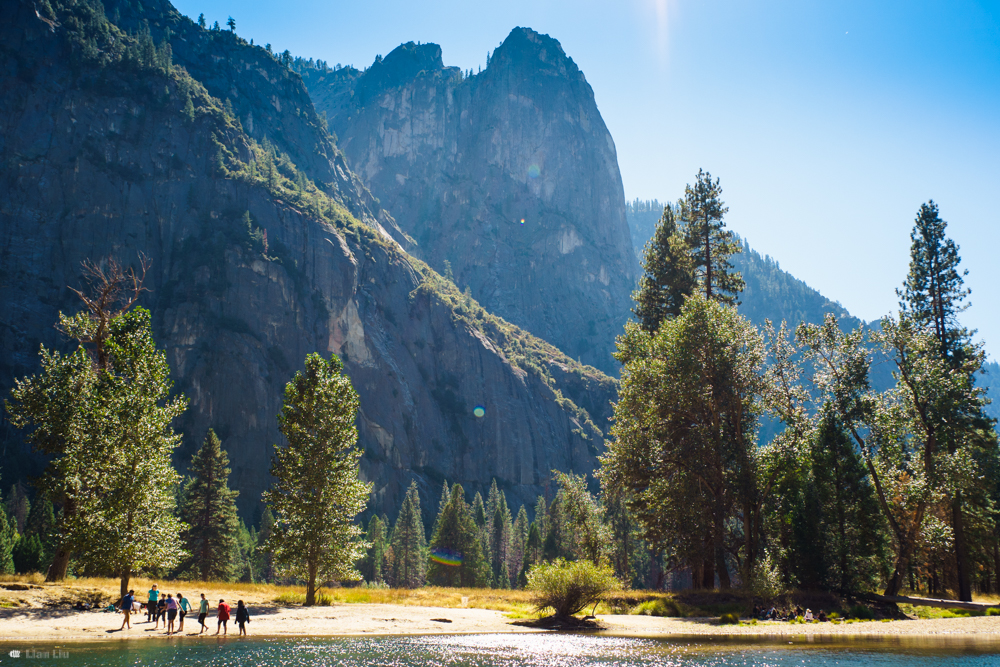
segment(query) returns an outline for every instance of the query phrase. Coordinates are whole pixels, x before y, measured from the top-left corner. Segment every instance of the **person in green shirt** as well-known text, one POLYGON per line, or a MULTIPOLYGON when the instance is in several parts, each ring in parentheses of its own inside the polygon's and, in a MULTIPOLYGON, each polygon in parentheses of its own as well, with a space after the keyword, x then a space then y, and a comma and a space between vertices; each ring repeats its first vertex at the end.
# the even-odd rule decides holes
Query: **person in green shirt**
POLYGON ((147 614, 147 622, 155 618, 157 611, 157 604, 159 595, 157 584, 153 584, 148 593, 147 614))
POLYGON ((204 593, 202 593, 200 603, 198 620, 201 626, 201 630, 198 635, 203 633, 208 628, 205 622, 209 611, 209 604, 204 593))
POLYGON ((184 619, 187 614, 191 609, 191 606, 187 598, 183 597, 183 594, 177 593, 179 609, 179 626, 177 632, 179 633, 183 631, 184 619))

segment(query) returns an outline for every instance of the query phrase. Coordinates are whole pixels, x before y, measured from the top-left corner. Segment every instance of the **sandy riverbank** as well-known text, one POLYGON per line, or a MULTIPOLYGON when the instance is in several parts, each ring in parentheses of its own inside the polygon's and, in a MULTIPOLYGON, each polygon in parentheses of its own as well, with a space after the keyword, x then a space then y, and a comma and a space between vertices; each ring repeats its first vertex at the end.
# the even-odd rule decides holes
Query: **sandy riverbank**
MULTIPOLYGON (((447 633, 485 633, 540 632, 534 629, 513 624, 504 612, 491 610, 380 604, 337 604, 326 607, 285 607, 272 605, 252 607, 253 618, 248 627, 250 635, 258 637, 434 634, 447 633)), ((719 625, 717 619, 701 618, 674 619, 631 615, 599 615, 598 619, 606 634, 641 637, 732 635, 768 637, 878 637, 897 636, 918 637, 945 636, 1000 640, 1000 617, 981 617, 880 622, 792 624, 767 622, 754 625, 719 625)), ((164 636, 163 625, 156 632, 144 616, 134 617, 131 630, 117 631, 123 617, 118 613, 45 608, 0 609, 0 641, 31 639, 40 640, 134 639, 164 636)), ((196 618, 188 617, 181 637, 196 636, 199 628, 196 618)), ((212 638, 216 629, 214 618, 209 618, 210 630, 212 638)), ((235 624, 230 620, 229 633, 236 634, 235 624)))
MULTIPOLYGON (((419 589, 412 591, 337 589, 330 594, 334 604, 307 608, 297 604, 286 604, 285 596, 297 588, 263 585, 181 582, 161 582, 162 592, 183 592, 194 604, 203 590, 213 607, 205 637, 214 636, 217 627, 213 613, 220 598, 226 599, 234 608, 237 598, 247 601, 253 616, 248 629, 251 636, 262 637, 435 634, 450 633, 524 633, 541 631, 514 623, 514 618, 530 610, 529 596, 525 592, 466 589, 419 589)), ((0 641, 22 640, 57 641, 128 639, 164 637, 164 625, 155 631, 143 614, 132 615, 132 630, 119 631, 123 615, 113 612, 76 610, 73 605, 84 600, 102 600, 102 606, 116 595, 117 581, 87 579, 59 584, 0 582, 0 641)), ((750 637, 794 638, 909 637, 966 637, 1000 643, 1000 616, 857 622, 797 624, 774 622, 721 626, 716 618, 666 618, 635 615, 597 614, 603 633, 620 636, 669 637, 740 635, 750 637)), ((182 637, 196 636, 199 629, 196 616, 188 616, 182 637)), ((144 591, 153 582, 136 579, 135 588, 144 591)), ((229 636, 236 635, 235 622, 229 621, 229 636)))

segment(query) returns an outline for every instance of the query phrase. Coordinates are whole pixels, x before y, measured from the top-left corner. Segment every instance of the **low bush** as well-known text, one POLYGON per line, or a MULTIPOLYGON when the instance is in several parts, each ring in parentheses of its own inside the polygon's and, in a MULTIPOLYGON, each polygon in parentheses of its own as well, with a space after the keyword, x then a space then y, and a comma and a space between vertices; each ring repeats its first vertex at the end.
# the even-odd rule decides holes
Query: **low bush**
POLYGON ((874 612, 866 606, 862 604, 858 604, 851 606, 847 613, 850 617, 861 620, 873 620, 875 617, 874 612))
POLYGON ((727 613, 720 616, 720 624, 726 625, 730 624, 737 625, 740 623, 740 618, 738 614, 734 613, 727 613))
POLYGON ((672 600, 661 598, 650 600, 641 603, 632 608, 630 614, 662 617, 683 617, 685 616, 678 603, 672 600))
POLYGON ((1000 615, 1000 608, 996 607, 992 607, 986 610, 986 616, 995 616, 1000 615))
POLYGON ((531 592, 536 609, 541 610, 551 606, 556 617, 567 617, 579 612, 589 605, 597 602, 604 594, 621 589, 621 585, 610 567, 597 565, 587 560, 573 561, 567 562, 560 558, 550 563, 542 563, 532 568, 527 576, 527 590, 531 592))

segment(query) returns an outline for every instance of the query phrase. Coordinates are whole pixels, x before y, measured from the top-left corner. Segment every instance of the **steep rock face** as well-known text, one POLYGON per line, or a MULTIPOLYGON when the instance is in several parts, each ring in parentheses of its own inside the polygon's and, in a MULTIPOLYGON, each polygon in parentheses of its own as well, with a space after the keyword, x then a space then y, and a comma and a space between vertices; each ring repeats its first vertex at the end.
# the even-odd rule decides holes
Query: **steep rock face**
POLYGON ((106 12, 122 30, 135 34, 148 29, 154 42, 170 42, 174 63, 183 67, 213 96, 230 106, 246 135, 259 142, 268 141, 291 158, 298 168, 334 199, 345 206, 355 218, 378 229, 406 247, 412 245, 387 212, 377 206, 370 192, 347 166, 343 155, 334 145, 312 103, 299 75, 280 63, 262 48, 252 46, 228 30, 204 30, 182 15, 166 0, 150 0, 140 3, 127 0, 108 0, 104 5, 106 12))
POLYGON ((418 245, 414 252, 442 273, 449 261, 456 283, 490 310, 558 346, 572 357, 607 371, 614 371, 613 341, 627 318, 638 269, 629 238, 623 192, 614 143, 596 107, 593 92, 581 72, 553 38, 517 27, 494 53, 485 71, 467 78, 456 68, 444 66, 439 45, 403 44, 362 73, 351 68, 334 71, 303 70, 304 81, 318 109, 325 112, 350 165, 418 245))
MULTIPOLYGON (((345 209, 364 210, 363 193, 343 187, 334 198, 295 186, 295 165, 282 163, 286 179, 269 186, 260 152, 234 117, 198 83, 177 73, 135 72, 116 65, 94 66, 68 47, 65 15, 53 26, 39 19, 29 4, 0 7, 0 150, 5 167, 0 203, 0 391, 6 397, 15 378, 38 371, 38 344, 65 349, 67 344, 52 327, 59 311, 78 311, 79 302, 66 286, 80 286, 80 262, 112 255, 128 261, 143 251, 152 262, 144 305, 154 313, 154 333, 167 352, 177 388, 192 400, 178 427, 186 436, 177 458, 183 467, 210 426, 217 430, 229 455, 243 516, 252 517, 267 485, 272 444, 281 442, 276 423, 283 387, 309 351, 340 355, 360 397, 359 427, 363 475, 374 483, 371 511, 394 513, 411 478, 419 482, 429 514, 443 478, 479 491, 496 478, 512 503, 529 503, 546 489, 551 469, 593 471, 606 424, 615 387, 612 379, 576 363, 551 346, 489 314, 377 231, 356 221, 345 209), (184 95, 194 98, 195 118, 184 118, 184 95), (476 405, 486 408, 481 419, 472 414, 476 405)), ((4 480, 36 474, 41 463, 27 452, 22 435, 2 422, 4 480)), ((248 108, 258 117, 266 116, 252 102, 248 108)))

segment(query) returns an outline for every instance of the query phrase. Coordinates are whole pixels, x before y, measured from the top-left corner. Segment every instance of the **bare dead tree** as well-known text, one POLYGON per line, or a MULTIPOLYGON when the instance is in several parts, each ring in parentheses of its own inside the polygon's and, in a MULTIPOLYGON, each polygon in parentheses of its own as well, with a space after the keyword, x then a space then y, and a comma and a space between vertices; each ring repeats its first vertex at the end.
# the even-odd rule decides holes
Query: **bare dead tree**
MULTIPOLYGON (((105 347, 111 320, 130 309, 138 300, 143 291, 147 291, 143 284, 151 261, 141 252, 139 258, 140 271, 136 271, 134 267, 125 267, 115 258, 109 257, 98 264, 86 259, 82 264, 83 275, 89 289, 84 291, 69 287, 85 304, 89 312, 89 316, 94 325, 90 332, 80 337, 78 332, 73 332, 84 345, 93 345, 93 354, 99 369, 106 369, 108 365, 108 357, 105 347)), ((63 333, 68 332, 57 326, 63 333)))

